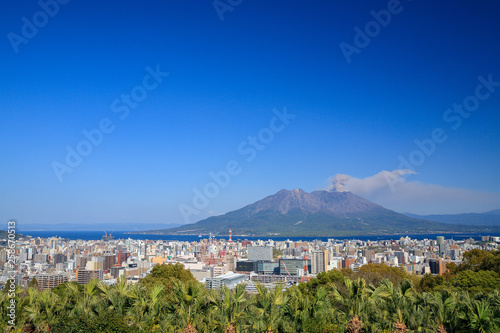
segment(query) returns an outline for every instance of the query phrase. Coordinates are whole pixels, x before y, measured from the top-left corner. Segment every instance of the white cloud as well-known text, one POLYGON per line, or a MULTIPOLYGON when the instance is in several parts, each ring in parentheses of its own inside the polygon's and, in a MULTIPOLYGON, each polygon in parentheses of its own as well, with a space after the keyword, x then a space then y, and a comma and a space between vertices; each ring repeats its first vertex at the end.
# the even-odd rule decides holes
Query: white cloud
POLYGON ((390 209, 401 212, 408 212, 420 214, 437 214, 475 212, 482 212, 500 208, 500 193, 496 193, 457 188, 446 187, 434 184, 427 184, 417 181, 407 181, 407 177, 418 173, 407 170, 382 171, 374 175, 362 179, 343 174, 338 174, 328 179, 329 185, 326 189, 337 191, 350 191, 358 195, 390 209))
POLYGON ((416 172, 406 169, 402 170, 395 170, 391 172, 384 170, 375 175, 361 179, 342 174, 335 175, 332 179, 332 183, 328 189, 341 192, 344 191, 350 191, 362 196, 368 194, 387 188, 387 187, 392 188, 397 184, 405 181, 404 175, 412 174, 416 174, 416 172))

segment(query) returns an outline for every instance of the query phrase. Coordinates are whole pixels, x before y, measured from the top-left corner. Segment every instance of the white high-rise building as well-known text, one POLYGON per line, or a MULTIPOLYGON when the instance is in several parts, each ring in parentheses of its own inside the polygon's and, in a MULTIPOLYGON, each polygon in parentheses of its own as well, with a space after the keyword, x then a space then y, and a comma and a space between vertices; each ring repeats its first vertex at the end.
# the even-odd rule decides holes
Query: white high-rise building
POLYGON ((267 246, 250 246, 247 248, 248 252, 248 260, 252 261, 254 260, 267 261, 271 261, 273 258, 273 247, 267 246))
POLYGON ((311 273, 314 274, 318 274, 319 272, 323 272, 327 270, 329 258, 327 249, 323 251, 315 251, 312 253, 311 262, 311 273))

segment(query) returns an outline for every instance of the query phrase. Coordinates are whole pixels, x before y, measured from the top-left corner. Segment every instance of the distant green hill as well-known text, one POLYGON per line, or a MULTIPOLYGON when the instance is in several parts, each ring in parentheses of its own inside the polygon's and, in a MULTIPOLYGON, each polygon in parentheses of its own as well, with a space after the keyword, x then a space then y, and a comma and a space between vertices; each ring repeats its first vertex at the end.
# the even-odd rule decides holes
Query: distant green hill
MULTIPOLYGON (((4 230, 0 230, 0 239, 7 239, 9 234, 8 232, 4 230)), ((16 233, 16 239, 18 239, 18 238, 23 236, 22 234, 18 233, 16 233)))
POLYGON ((424 219, 437 222, 451 224, 459 224, 475 226, 500 226, 500 209, 499 209, 481 213, 476 213, 454 214, 446 214, 424 215, 420 215, 405 213, 407 216, 420 219, 424 219))
POLYGON ((199 222, 172 229, 151 231, 147 233, 168 234, 202 234, 227 235, 230 227, 234 235, 263 236, 345 236, 410 233, 459 232, 467 232, 476 231, 469 227, 453 225, 413 218, 382 207, 350 192, 315 191, 310 194, 298 188, 292 191, 282 190, 275 194, 242 208, 220 216, 210 217, 199 222))

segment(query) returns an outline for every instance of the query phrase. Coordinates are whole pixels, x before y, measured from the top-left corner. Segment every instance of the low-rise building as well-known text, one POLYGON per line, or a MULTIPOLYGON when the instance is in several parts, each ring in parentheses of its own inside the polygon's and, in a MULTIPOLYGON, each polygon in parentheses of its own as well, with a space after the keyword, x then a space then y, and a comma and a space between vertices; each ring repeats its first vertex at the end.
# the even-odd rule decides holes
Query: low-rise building
POLYGON ((207 290, 214 289, 219 289, 223 286, 227 286, 229 289, 233 289, 236 285, 244 281, 248 281, 248 276, 245 274, 239 274, 231 272, 215 277, 206 278, 206 282, 205 285, 207 290))

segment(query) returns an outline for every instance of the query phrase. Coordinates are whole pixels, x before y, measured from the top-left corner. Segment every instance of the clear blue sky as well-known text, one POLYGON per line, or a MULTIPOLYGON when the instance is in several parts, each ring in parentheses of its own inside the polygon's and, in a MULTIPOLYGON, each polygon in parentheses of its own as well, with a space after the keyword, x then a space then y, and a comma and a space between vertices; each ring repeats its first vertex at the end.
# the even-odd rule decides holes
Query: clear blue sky
MULTIPOLYGON (((445 111, 475 93, 479 75, 500 82, 500 4, 493 1, 474 3, 467 1, 401 1, 387 25, 372 33, 371 42, 351 55, 349 64, 339 44, 355 45, 356 26, 362 30, 374 18, 369 11, 388 10, 388 1, 244 1, 220 15, 211 1, 71 1, 60 5, 53 17, 42 14, 40 4, 6 0, 0 4, 0 98, 1 102, 0 127, 0 220, 15 218, 21 223, 98 223, 102 222, 159 223, 184 223, 179 204, 193 206, 194 188, 202 190, 211 179, 208 173, 222 171, 230 160, 238 161, 241 171, 191 218, 190 222, 239 208, 284 188, 310 191, 327 188, 327 179, 340 173, 361 179, 399 168, 399 155, 408 158, 417 147, 413 141, 428 139, 435 128, 442 128, 447 137, 405 180, 431 189, 437 187, 495 198, 483 206, 443 201, 443 206, 430 208, 422 201, 410 198, 404 203, 394 204, 379 197, 378 202, 396 210, 420 213, 475 211, 500 208, 500 152, 500 87, 479 103, 479 107, 454 130, 455 121, 444 121, 445 111), (81 131, 95 129, 107 117, 113 128, 80 164, 59 178, 54 171, 54 162, 65 164, 67 145, 73 149, 86 138, 81 131), (129 93, 144 81, 148 66, 170 74, 123 118, 111 107, 114 101, 129 93), (296 115, 250 162, 238 150, 239 145, 269 126, 277 110, 296 115), (24 24, 38 22, 36 35, 24 24)), ((366 195, 377 202, 377 196, 366 195)))

